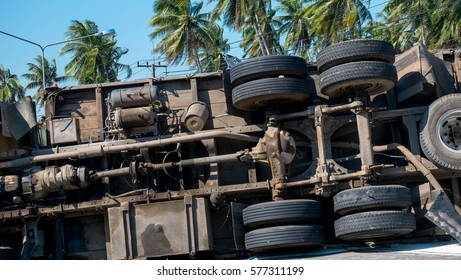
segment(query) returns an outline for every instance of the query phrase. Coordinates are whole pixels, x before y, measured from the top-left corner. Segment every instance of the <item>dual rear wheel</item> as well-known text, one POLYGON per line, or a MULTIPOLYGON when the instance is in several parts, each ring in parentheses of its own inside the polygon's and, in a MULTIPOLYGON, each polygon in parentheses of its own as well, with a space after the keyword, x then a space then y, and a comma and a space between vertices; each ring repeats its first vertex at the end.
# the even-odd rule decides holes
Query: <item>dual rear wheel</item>
POLYGON ((301 104, 307 101, 310 95, 308 88, 307 77, 307 63, 303 58, 294 56, 263 56, 250 59, 238 64, 231 69, 230 74, 231 83, 235 87, 232 92, 232 101, 235 108, 245 111, 264 111, 269 107, 286 108, 295 103, 301 104))
POLYGON ((397 82, 397 72, 393 64, 395 60, 395 55, 393 46, 388 42, 378 40, 364 39, 358 39, 341 42, 328 47, 323 50, 318 54, 317 61, 317 67, 320 73, 320 91, 327 96, 337 98, 343 98, 368 96, 386 92, 395 86, 397 82))
POLYGON ((266 202, 252 205, 243 210, 243 221, 244 225, 253 229, 245 235, 245 245, 247 250, 251 252, 265 252, 273 250, 300 248, 321 246, 324 241, 322 226, 316 224, 322 219, 322 206, 320 202, 308 199, 295 199, 293 200, 287 200, 266 202))
POLYGON ((347 241, 374 241, 375 239, 388 238, 404 235, 410 233, 416 229, 416 222, 414 214, 408 210, 412 203, 409 188, 398 185, 383 185, 381 186, 370 186, 347 190, 340 192, 334 196, 334 211, 342 217, 335 221, 335 233, 337 238, 347 241))
MULTIPOLYGON (((414 214, 409 210, 412 204, 409 188, 399 185, 383 185, 381 186, 370 186, 342 191, 335 195, 333 199, 335 213, 342 216, 334 222, 335 234, 337 238, 347 241, 363 242, 396 237, 408 234, 416 229, 416 222, 414 214)), ((283 249, 291 249, 322 246, 324 242, 323 228, 320 224, 322 217, 322 206, 320 202, 308 199, 293 199, 295 200, 272 201, 251 205, 243 210, 243 224, 253 229, 245 235, 245 246, 248 251, 258 253, 283 249)))

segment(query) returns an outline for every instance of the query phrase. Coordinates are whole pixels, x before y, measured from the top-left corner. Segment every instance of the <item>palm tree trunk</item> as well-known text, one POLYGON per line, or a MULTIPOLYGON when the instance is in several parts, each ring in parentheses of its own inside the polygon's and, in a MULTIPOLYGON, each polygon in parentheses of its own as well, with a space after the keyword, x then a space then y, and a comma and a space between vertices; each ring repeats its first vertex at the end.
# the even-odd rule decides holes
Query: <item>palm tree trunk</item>
POLYGON ((261 25, 259 19, 258 15, 255 12, 254 16, 255 16, 253 23, 253 27, 256 33, 260 47, 261 51, 264 56, 270 54, 269 47, 268 49, 267 43, 262 33, 261 25))
POLYGON ((198 72, 201 73, 203 72, 199 56, 198 51, 199 50, 195 47, 193 48, 194 54, 194 59, 197 66, 198 72))

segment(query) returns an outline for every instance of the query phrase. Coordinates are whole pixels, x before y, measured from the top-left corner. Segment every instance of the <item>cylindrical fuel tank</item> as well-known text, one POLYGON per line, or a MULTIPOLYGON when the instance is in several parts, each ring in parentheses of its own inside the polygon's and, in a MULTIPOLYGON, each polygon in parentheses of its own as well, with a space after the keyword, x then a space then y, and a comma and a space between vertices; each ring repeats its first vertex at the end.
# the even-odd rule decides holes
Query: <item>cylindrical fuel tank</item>
POLYGON ((194 102, 188 107, 184 122, 184 123, 186 127, 189 131, 194 132, 202 130, 209 116, 209 111, 205 103, 201 102, 194 102))
POLYGON ((127 108, 117 108, 115 112, 115 124, 117 128, 121 128, 123 129, 137 127, 141 127, 150 126, 154 124, 156 119, 156 115, 153 107, 149 107, 127 108))
POLYGON ((152 104, 156 100, 158 99, 159 88, 156 86, 145 86, 141 87, 136 87, 130 88, 118 89, 111 91, 110 96, 110 101, 111 105, 115 108, 126 108, 144 106, 152 104))

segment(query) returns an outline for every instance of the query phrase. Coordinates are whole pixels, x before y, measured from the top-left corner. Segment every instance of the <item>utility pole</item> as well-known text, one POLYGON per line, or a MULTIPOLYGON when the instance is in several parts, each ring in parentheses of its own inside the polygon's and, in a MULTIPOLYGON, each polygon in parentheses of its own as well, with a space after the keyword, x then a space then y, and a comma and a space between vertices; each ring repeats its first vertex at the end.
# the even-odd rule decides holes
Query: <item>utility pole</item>
POLYGON ((142 67, 151 68, 152 74, 152 78, 155 78, 156 68, 160 68, 161 67, 165 68, 165 73, 167 76, 167 65, 161 65, 159 61, 158 64, 152 63, 154 64, 148 64, 150 63, 146 61, 146 63, 144 64, 140 64, 138 60, 137 64, 137 67, 142 67))

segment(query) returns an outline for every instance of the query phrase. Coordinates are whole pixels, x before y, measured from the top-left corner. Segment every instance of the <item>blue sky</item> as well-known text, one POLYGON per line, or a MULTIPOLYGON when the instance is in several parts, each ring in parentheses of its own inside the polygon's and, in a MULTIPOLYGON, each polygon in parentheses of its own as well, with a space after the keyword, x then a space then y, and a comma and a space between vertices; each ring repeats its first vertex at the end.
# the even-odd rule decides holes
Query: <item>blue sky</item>
MULTIPOLYGON (((129 80, 151 77, 150 69, 136 67, 137 61, 153 63, 152 42, 149 36, 153 29, 147 25, 153 14, 153 0, 134 0, 130 1, 116 0, 109 1, 91 0, 70 1, 66 0, 0 0, 0 9, 2 15, 0 19, 0 30, 26 39, 44 46, 53 43, 65 40, 65 32, 72 20, 82 21, 87 19, 95 22, 101 31, 112 28, 116 29, 116 38, 119 46, 130 50, 119 62, 133 66, 133 75, 129 80)), ((15 74, 20 75, 28 72, 27 63, 32 61, 36 56, 41 54, 40 48, 31 44, 0 34, 0 64, 9 69, 15 74)), ((62 45, 47 47, 44 54, 47 59, 55 58, 57 62, 58 74, 63 75, 63 68, 70 58, 58 55, 62 45)), ((180 71, 190 68, 186 65, 182 67, 168 67, 168 71, 180 71)), ((240 40, 238 34, 226 34, 230 41, 240 40)), ((242 56, 242 51, 234 44, 233 55, 242 56)), ((20 78, 22 84, 26 84, 27 80, 20 78)), ((157 75, 165 70, 159 69, 157 75)), ((179 75, 184 72, 175 72, 179 75)))
MULTIPOLYGON (((26 39, 37 43, 43 46, 65 40, 65 32, 72 20, 82 21, 87 19, 95 22, 101 31, 113 28, 116 29, 118 45, 129 49, 128 53, 119 62, 133 66, 133 75, 129 80, 141 79, 152 76, 149 68, 136 68, 137 61, 152 63, 154 57, 152 53, 152 41, 149 35, 153 30, 147 25, 153 14, 152 6, 155 0, 113 0, 109 1, 95 0, 0 0, 0 30, 26 39)), ((19 76, 28 72, 27 63, 32 61, 36 56, 41 54, 40 48, 17 39, 0 34, 0 64, 19 76)), ((64 67, 71 57, 60 56, 59 51, 62 45, 48 47, 45 51, 45 57, 49 59, 56 58, 59 76, 64 74, 64 67)), ((168 71, 180 75, 188 72, 179 72, 190 68, 186 65, 177 67, 168 67, 168 71)), ((238 44, 232 44, 231 54, 240 58, 244 53, 238 48, 238 44)), ((240 41, 240 36, 236 33, 225 33, 226 38, 231 42, 240 41)), ((372 5, 383 3, 386 0, 372 0, 372 5)), ((20 77, 21 84, 25 85, 28 81, 20 77)), ((161 74, 164 69, 159 69, 157 75, 161 74)), ((376 7, 380 10, 383 6, 376 7)), ((209 10, 213 7, 205 7, 209 10)))

